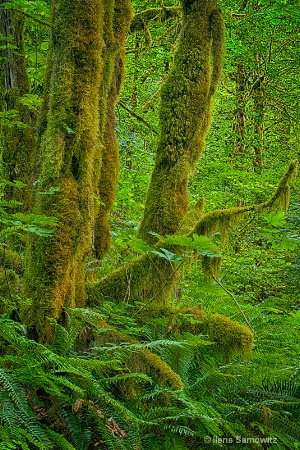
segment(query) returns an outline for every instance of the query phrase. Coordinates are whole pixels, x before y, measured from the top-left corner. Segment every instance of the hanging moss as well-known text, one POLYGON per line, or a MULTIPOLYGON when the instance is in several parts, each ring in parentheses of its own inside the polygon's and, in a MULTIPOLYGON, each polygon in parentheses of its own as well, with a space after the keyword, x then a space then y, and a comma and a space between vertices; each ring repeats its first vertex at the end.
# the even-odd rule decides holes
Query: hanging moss
POLYGON ((277 188, 272 196, 266 201, 257 206, 257 209, 262 210, 269 208, 273 208, 277 207, 281 208, 285 211, 287 211, 289 205, 290 197, 290 189, 289 184, 294 181, 297 175, 298 165, 298 160, 294 160, 290 162, 288 169, 280 181, 277 188))
MULTIPOLYGON (((148 308, 152 306, 156 308, 167 304, 175 286, 183 274, 182 268, 179 264, 154 255, 150 253, 138 258, 128 265, 120 268, 98 282, 90 286, 88 295, 90 303, 100 303, 106 300, 119 302, 124 301, 132 302, 137 301, 145 302, 148 308)), ((280 205, 286 208, 288 186, 297 174, 297 161, 292 161, 274 193, 268 200, 260 204, 213 211, 204 215, 204 202, 201 198, 193 210, 187 214, 179 227, 177 234, 191 237, 195 234, 209 236, 217 232, 221 232, 223 243, 226 244, 229 230, 235 225, 245 218, 252 211, 262 212, 280 205)), ((202 268, 207 275, 218 276, 221 268, 221 257, 212 258, 207 256, 202 258, 202 268)), ((176 246, 168 250, 180 256, 187 250, 176 246)), ((157 245, 159 251, 160 247, 159 241, 157 245)))
POLYGON ((290 163, 286 172, 280 181, 273 195, 267 200, 261 204, 245 206, 213 211, 207 214, 202 218, 200 220, 193 231, 200 235, 212 236, 211 235, 218 230, 221 234, 223 242, 226 243, 228 232, 234 225, 238 223, 248 214, 253 211, 263 212, 265 210, 280 207, 286 212, 289 204, 289 196, 290 190, 289 185, 295 178, 297 173, 298 161, 295 160, 290 163))
POLYGON ((130 26, 130 32, 134 32, 146 30, 148 29, 148 24, 150 21, 159 20, 163 22, 171 18, 176 17, 180 17, 181 13, 181 8, 177 6, 172 6, 170 7, 154 8, 150 8, 146 10, 136 14, 133 19, 130 26))
MULTIPOLYGON (((212 211, 201 218, 190 235, 194 233, 207 236, 211 236, 216 232, 220 232, 223 245, 227 245, 228 241, 228 235, 231 229, 247 217, 249 213, 257 211, 263 213, 269 209, 280 208, 286 212, 288 208, 290 197, 290 189, 289 185, 294 179, 297 173, 298 161, 291 161, 286 172, 280 181, 277 188, 272 196, 266 201, 260 204, 212 211)), ((221 269, 221 258, 216 258, 202 257, 202 268, 205 274, 209 276, 213 275, 218 277, 221 269)))
POLYGON ((4 177, 11 182, 15 181, 24 183, 27 185, 26 189, 19 189, 11 185, 7 185, 5 191, 5 195, 7 199, 13 199, 23 203, 22 210, 27 212, 32 205, 32 184, 33 162, 35 146, 35 127, 36 113, 19 101, 22 97, 30 92, 30 87, 29 80, 26 69, 24 50, 24 16, 18 12, 1 9, 0 16, 0 23, 2 35, 7 38, 0 50, 1 62, 0 74, 1 82, 2 105, 1 106, 3 112, 14 112, 15 116, 9 125, 5 124, 1 124, 1 131, 3 140, 2 157, 4 177))

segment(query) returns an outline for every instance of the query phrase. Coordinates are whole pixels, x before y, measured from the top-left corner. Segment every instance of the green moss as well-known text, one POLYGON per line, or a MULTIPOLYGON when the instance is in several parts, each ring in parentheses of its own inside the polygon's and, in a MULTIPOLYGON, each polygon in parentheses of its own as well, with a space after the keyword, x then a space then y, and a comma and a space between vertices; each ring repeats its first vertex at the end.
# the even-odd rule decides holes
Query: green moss
POLYGON ((182 310, 175 318, 173 318, 169 328, 172 332, 189 332, 195 335, 200 334, 206 334, 211 342, 213 342, 213 347, 220 353, 224 355, 227 359, 239 355, 247 354, 252 351, 254 343, 254 334, 249 328, 234 321, 224 316, 217 314, 206 314, 201 304, 196 305, 196 306, 182 310))
POLYGON ((181 9, 177 6, 171 6, 173 7, 150 8, 139 13, 135 15, 131 23, 130 28, 131 32, 143 31, 143 30, 147 29, 149 21, 158 21, 158 20, 163 22, 171 18, 175 17, 180 17, 181 13, 181 9))
POLYGON ((141 353, 142 357, 144 358, 147 365, 150 365, 151 369, 152 369, 150 373, 153 375, 153 368, 157 373, 157 375, 161 384, 166 384, 171 388, 176 390, 183 389, 184 385, 181 379, 178 374, 173 371, 170 366, 157 355, 153 353, 148 350, 143 350, 141 353))
POLYGON ((212 86, 217 80, 213 66, 220 62, 216 55, 222 53, 216 51, 212 59, 213 43, 211 21, 211 15, 215 8, 215 1, 209 0, 202 0, 187 8, 183 5, 183 13, 182 30, 174 58, 174 62, 168 78, 161 90, 160 123, 161 130, 154 170, 152 176, 147 196, 144 214, 139 231, 139 235, 148 242, 153 243, 157 239, 148 232, 153 231, 161 235, 172 234, 177 231, 188 210, 188 197, 187 190, 189 177, 193 171, 196 162, 203 151, 205 136, 209 125, 211 113, 211 98, 215 90, 212 86))
POLYGON ((23 309, 21 313, 29 327, 35 325, 38 332, 42 334, 45 323, 52 318, 59 318, 63 305, 75 307, 75 288, 77 275, 76 271, 78 262, 74 243, 79 232, 80 217, 77 207, 78 193, 76 183, 66 179, 62 179, 58 186, 61 190, 50 196, 40 195, 38 207, 43 211, 48 210, 60 220, 54 232, 54 236, 50 238, 36 237, 30 237, 26 257, 26 268, 24 279, 23 298, 32 298, 33 304, 29 309, 23 309))
POLYGON ((277 207, 281 208, 285 211, 287 211, 289 205, 290 195, 290 191, 289 184, 294 181, 297 175, 298 165, 298 160, 291 161, 287 170, 282 178, 279 183, 277 188, 272 196, 266 201, 259 205, 257 205, 257 209, 262 210, 269 208, 277 207))
MULTIPOLYGON (((121 85, 124 41, 131 17, 131 3, 127 0, 116 3, 105 0, 92 0, 82 7, 82 1, 54 0, 53 5, 52 36, 47 81, 49 92, 46 97, 39 126, 39 146, 36 165, 39 172, 39 191, 48 191, 52 186, 60 189, 53 195, 38 194, 35 201, 35 211, 40 214, 53 215, 60 220, 52 239, 31 238, 27 251, 27 263, 23 295, 33 300, 34 311, 23 310, 23 318, 29 326, 37 323, 36 327, 41 339, 46 340, 50 328, 46 324, 49 317, 59 318, 63 306, 84 306, 86 299, 84 272, 84 260, 93 252, 95 226, 100 203, 99 232, 109 236, 107 216, 113 202, 117 173, 117 151, 114 127, 113 109, 121 85), (101 164, 104 168, 100 178, 101 164)), ((108 247, 106 238, 104 248, 108 247)))
POLYGON ((47 333, 52 333, 47 324, 48 317, 59 319, 63 306, 81 306, 85 303, 84 272, 84 260, 91 253, 93 244, 93 231, 98 205, 96 199, 101 159, 101 143, 99 137, 99 95, 102 71, 103 29, 103 16, 102 1, 96 0, 86 3, 83 9, 81 1, 56 0, 53 4, 53 13, 50 67, 48 71, 50 77, 47 110, 46 128, 42 136, 38 153, 41 163, 38 187, 40 191, 47 191, 52 187, 58 187, 59 191, 52 195, 38 194, 35 201, 35 213, 53 215, 59 219, 59 224, 52 238, 46 239, 39 237, 31 237, 27 252, 27 262, 23 295, 33 300, 33 311, 23 310, 24 321, 30 326, 36 323, 36 328, 41 340, 48 340, 47 333))
MULTIPOLYGON (((267 200, 260 204, 243 207, 238 207, 213 211, 205 215, 199 220, 191 234, 195 233, 200 235, 211 236, 216 232, 220 232, 223 245, 227 244, 229 231, 237 224, 241 222, 250 213, 256 211, 263 213, 269 209, 280 208, 287 212, 289 202, 290 190, 289 185, 294 179, 297 173, 298 161, 291 161, 286 172, 280 181, 277 188, 272 196, 267 200)), ((205 274, 218 276, 221 266, 221 259, 204 257, 202 260, 202 266, 205 274)))
POLYGON ((228 231, 236 224, 240 222, 246 215, 253 211, 263 211, 272 208, 280 207, 286 210, 289 203, 289 185, 294 179, 297 173, 298 162, 292 160, 286 172, 280 181, 277 188, 272 196, 264 202, 260 204, 243 207, 238 207, 213 211, 205 215, 197 224, 193 232, 202 235, 210 236, 218 230, 221 234, 223 243, 226 243, 228 231))
POLYGON ((244 354, 251 352, 254 344, 254 336, 252 331, 247 327, 239 324, 233 321, 228 318, 218 314, 210 315, 203 321, 203 331, 208 334, 210 340, 215 343, 215 347, 227 357, 244 354))
POLYGON ((13 269, 16 273, 21 274, 23 273, 24 269, 24 263, 23 259, 20 255, 20 254, 15 251, 8 248, 6 248, 0 247, 0 266, 7 269, 13 269))
POLYGON ((126 34, 129 28, 132 16, 132 8, 131 3, 127 0, 123 0, 115 5, 114 9, 106 8, 104 40, 105 38, 105 46, 103 50, 104 72, 102 85, 100 89, 100 133, 103 144, 102 153, 102 165, 98 191, 100 200, 95 229, 94 246, 97 259, 102 259, 110 247, 111 241, 111 237, 109 223, 109 213, 114 203, 115 199, 119 170, 119 160, 117 139, 115 131, 115 127, 116 123, 114 109, 119 96, 124 76, 124 47, 126 34))
POLYGON ((152 254, 148 254, 137 259, 130 264, 120 268, 110 274, 98 282, 90 285, 88 290, 89 304, 100 304, 105 300, 117 302, 127 301, 131 303, 138 301, 153 305, 158 306, 165 305, 170 297, 174 286, 178 281, 182 274, 179 265, 158 256, 152 254))
POLYGON ((204 214, 204 208, 205 202, 203 198, 202 198, 197 201, 197 202, 194 208, 188 211, 182 222, 179 227, 178 232, 175 234, 182 235, 188 235, 192 233, 193 234, 195 230, 195 227, 199 221, 200 221, 204 214))

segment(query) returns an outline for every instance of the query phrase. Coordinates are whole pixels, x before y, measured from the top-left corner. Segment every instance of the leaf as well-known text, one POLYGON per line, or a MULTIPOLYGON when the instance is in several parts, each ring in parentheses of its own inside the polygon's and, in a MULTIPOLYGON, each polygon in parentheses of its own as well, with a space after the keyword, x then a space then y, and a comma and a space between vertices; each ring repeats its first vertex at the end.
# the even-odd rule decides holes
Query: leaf
POLYGON ((286 218, 285 212, 281 211, 275 211, 277 212, 273 212, 264 217, 264 220, 268 223, 274 227, 279 228, 281 228, 285 226, 285 216, 286 218))
POLYGON ((26 231, 32 234, 35 234, 42 237, 49 237, 53 235, 53 231, 45 228, 43 228, 36 226, 27 226, 23 227, 22 226, 22 230, 26 231))
POLYGON ((60 187, 51 187, 49 190, 45 191, 39 191, 36 193, 43 195, 52 195, 57 192, 60 191, 60 187))
POLYGON ((191 237, 187 236, 168 236, 162 240, 163 242, 171 245, 176 245, 189 248, 195 250, 197 250, 200 254, 204 256, 215 257, 221 258, 223 256, 218 253, 218 248, 208 237, 195 234, 191 237))
POLYGON ((161 252, 157 250, 153 250, 150 252, 157 255, 160 257, 165 259, 169 261, 176 262, 182 262, 182 259, 178 256, 175 254, 164 248, 160 248, 161 252))
POLYGON ((28 108, 32 110, 36 110, 42 105, 43 101, 43 99, 39 96, 36 94, 27 94, 25 95, 19 99, 19 102, 23 105, 27 106, 28 108))

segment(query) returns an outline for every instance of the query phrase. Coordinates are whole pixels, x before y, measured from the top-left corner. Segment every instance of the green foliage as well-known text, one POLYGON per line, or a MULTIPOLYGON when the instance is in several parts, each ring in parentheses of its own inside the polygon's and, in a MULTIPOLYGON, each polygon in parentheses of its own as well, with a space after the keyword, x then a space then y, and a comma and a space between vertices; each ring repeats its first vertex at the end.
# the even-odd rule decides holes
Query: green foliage
POLYGON ((57 333, 57 339, 52 348, 44 346, 28 339, 24 334, 25 330, 21 325, 10 320, 5 316, 1 317, 1 330, 0 334, 3 345, 0 361, 1 367, 0 375, 2 408, 1 413, 1 422, 11 442, 16 438, 42 449, 56 448, 55 444, 59 444, 64 450, 73 448, 69 440, 73 442, 76 449, 84 449, 88 447, 93 436, 90 427, 98 421, 104 421, 104 424, 114 416, 119 423, 130 418, 133 428, 139 423, 139 419, 127 409, 106 390, 106 385, 110 378, 106 375, 113 370, 121 370, 120 362, 110 358, 103 358, 99 359, 92 355, 75 355, 74 351, 70 346, 74 333, 78 336, 78 320, 83 328, 86 318, 82 310, 82 316, 79 320, 79 312, 75 313, 74 326, 70 320, 69 332, 57 333), (57 427, 60 421, 65 425, 67 440, 52 430, 52 426, 57 427), (61 356, 60 353, 66 353, 66 347, 71 352, 70 356, 61 356), (46 425, 40 426, 41 418, 46 425))
POLYGON ((0 180, 0 221, 1 225, 0 234, 0 245, 4 246, 6 240, 14 236, 21 236, 23 232, 34 234, 45 237, 51 236, 53 233, 53 229, 57 224, 57 219, 53 217, 35 214, 26 214, 19 212, 10 212, 14 210, 22 205, 22 203, 12 200, 5 200, 5 187, 9 186, 13 186, 20 189, 25 189, 27 186, 20 182, 10 182, 6 180, 0 180))
MULTIPOLYGON (((177 2, 165 1, 162 10, 159 3, 145 1, 134 2, 138 14, 149 6, 161 10, 153 22, 142 23, 142 31, 129 35, 126 46, 127 60, 127 82, 122 94, 122 103, 129 108, 116 107, 122 169, 116 206, 112 216, 115 248, 102 263, 91 258, 86 268, 87 275, 106 275, 113 268, 149 251, 169 264, 185 262, 196 251, 205 257, 224 257, 224 268, 221 281, 228 288, 226 293, 219 285, 204 278, 196 265, 185 264, 185 278, 174 293, 170 308, 148 312, 144 303, 133 304, 105 302, 98 311, 87 309, 65 309, 61 323, 54 323, 56 333, 54 342, 46 346, 33 341, 22 324, 2 314, 0 321, 0 450, 39 449, 101 449, 182 450, 204 448, 204 436, 230 437, 241 436, 253 439, 273 437, 278 441, 270 448, 291 449, 300 447, 299 415, 300 411, 299 384, 299 196, 296 191, 287 219, 282 212, 273 212, 261 219, 254 217, 244 226, 228 230, 231 247, 219 253, 220 234, 213 235, 217 245, 204 236, 168 236, 155 248, 136 238, 136 231, 143 212, 146 190, 155 154, 159 90, 169 70, 180 27, 177 16, 161 20, 167 9, 177 2), (252 356, 224 361, 224 357, 207 337, 190 333, 204 320, 184 310, 202 302, 207 313, 226 315, 234 320, 243 319, 229 292, 234 293, 255 331, 255 348, 252 356), (167 372, 184 385, 175 390, 166 380, 167 372), (184 256, 177 256, 179 247, 184 248, 184 256)), ((222 2, 226 20, 227 48, 224 77, 214 102, 214 120, 205 151, 189 187, 191 205, 204 195, 208 212, 225 207, 233 208, 264 201, 267 193, 272 191, 284 164, 297 153, 300 118, 298 96, 299 10, 297 2, 274 1, 248 2, 243 11, 241 4, 230 0, 222 2), (237 133, 232 129, 237 107, 236 70, 240 62, 246 67, 247 79, 243 98, 246 120, 245 154, 236 154, 237 133), (253 166, 254 148, 257 144, 255 99, 254 94, 259 77, 264 77, 264 136, 262 173, 258 174, 253 166)), ((34 94, 21 98, 20 103, 33 111, 39 110, 48 49, 49 2, 39 1, 15 0, 3 6, 23 10, 26 18, 26 61, 34 94)), ((5 200, 4 191, 9 182, 2 182, 0 200, 0 228, 1 262, 6 272, 0 280, 23 271, 13 252, 26 233, 33 233, 43 238, 49 236, 56 224, 55 218, 16 212, 21 203, 5 200)), ((0 113, 1 125, 15 129, 24 127, 15 110, 0 113)), ((19 302, 15 294, 2 293, 5 310, 17 317, 19 302)), ((58 186, 37 193, 42 196, 57 194, 58 186)), ((64 130, 68 139, 74 139, 74 130, 67 125, 64 130)), ((236 448, 226 443, 213 448, 236 448)), ((256 444, 255 448, 269 448, 269 445, 256 444)), ((12 185, 24 188, 20 182, 12 185)))

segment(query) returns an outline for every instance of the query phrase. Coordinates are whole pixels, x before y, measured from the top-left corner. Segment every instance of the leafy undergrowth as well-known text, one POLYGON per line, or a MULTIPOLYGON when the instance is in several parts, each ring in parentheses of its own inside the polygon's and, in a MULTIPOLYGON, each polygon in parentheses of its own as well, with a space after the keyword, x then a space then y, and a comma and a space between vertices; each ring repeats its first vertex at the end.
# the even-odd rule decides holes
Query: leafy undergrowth
POLYGON ((138 320, 131 305, 106 303, 101 308, 101 313, 85 309, 67 310, 68 328, 57 324, 56 341, 51 345, 43 345, 29 339, 24 326, 2 314, 1 319, 0 395, 1 399, 0 418, 2 426, 0 430, 0 449, 141 449, 185 449, 204 448, 207 435, 213 440, 212 448, 235 448, 237 435, 249 440, 244 448, 298 448, 300 444, 300 428, 298 420, 300 409, 300 396, 297 334, 300 322, 299 313, 286 318, 284 324, 282 317, 272 313, 250 318, 257 335, 256 348, 251 358, 233 360, 227 363, 204 336, 195 336, 189 332, 171 333, 167 317, 138 320), (155 367, 149 368, 142 357, 149 352, 165 363, 162 373, 155 367), (174 389, 167 380, 169 373, 175 373, 183 381, 183 389, 174 389), (272 444, 261 444, 267 437, 272 444))

